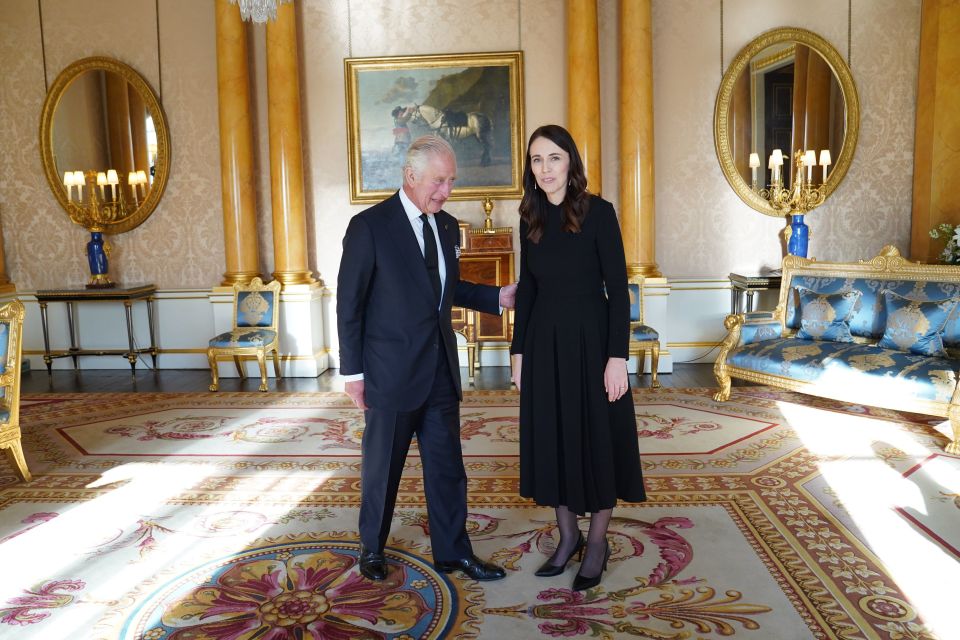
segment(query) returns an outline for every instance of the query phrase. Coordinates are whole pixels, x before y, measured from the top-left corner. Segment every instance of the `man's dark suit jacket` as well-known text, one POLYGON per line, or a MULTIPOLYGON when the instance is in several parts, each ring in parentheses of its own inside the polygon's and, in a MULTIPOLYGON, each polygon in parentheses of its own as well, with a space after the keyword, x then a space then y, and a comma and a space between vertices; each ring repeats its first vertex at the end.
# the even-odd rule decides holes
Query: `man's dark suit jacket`
POLYGON ((458 306, 499 314, 499 288, 461 281, 456 247, 460 243, 457 219, 442 210, 435 214, 440 244, 446 263, 446 276, 442 302, 438 307, 418 242, 397 192, 392 197, 352 217, 343 242, 343 253, 338 276, 337 315, 342 375, 364 373, 366 404, 371 408, 404 411, 414 410, 423 404, 432 386, 436 371, 437 349, 444 349, 458 394, 462 398, 456 342, 451 323, 451 306, 458 306))

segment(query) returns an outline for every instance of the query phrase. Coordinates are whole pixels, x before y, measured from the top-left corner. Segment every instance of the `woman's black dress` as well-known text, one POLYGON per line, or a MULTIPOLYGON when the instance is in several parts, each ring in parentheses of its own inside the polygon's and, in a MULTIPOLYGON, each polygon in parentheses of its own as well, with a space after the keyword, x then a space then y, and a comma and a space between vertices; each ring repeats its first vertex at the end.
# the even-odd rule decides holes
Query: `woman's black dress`
POLYGON ((611 404, 604 388, 604 372, 608 357, 627 358, 629 339, 629 298, 623 244, 615 212, 610 203, 594 195, 579 233, 562 232, 562 207, 548 204, 547 224, 538 244, 526 239, 527 224, 520 224, 521 266, 511 353, 522 354, 520 413, 520 494, 546 506, 564 506, 578 514, 614 507, 618 498, 633 502, 645 500, 633 401, 629 392, 611 404))

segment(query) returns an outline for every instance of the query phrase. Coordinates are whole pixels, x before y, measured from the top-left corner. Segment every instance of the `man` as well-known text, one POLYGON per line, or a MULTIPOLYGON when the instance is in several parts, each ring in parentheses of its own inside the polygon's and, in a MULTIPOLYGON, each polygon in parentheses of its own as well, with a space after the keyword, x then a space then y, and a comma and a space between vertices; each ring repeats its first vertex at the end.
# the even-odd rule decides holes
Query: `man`
POLYGON ((466 530, 466 479, 460 442, 459 402, 462 398, 456 344, 450 318, 453 305, 494 313, 513 306, 517 286, 493 287, 459 280, 458 221, 441 209, 452 191, 457 169, 453 148, 439 136, 423 136, 409 145, 403 170, 403 186, 395 195, 351 218, 343 243, 343 254, 338 277, 337 308, 341 364, 347 394, 365 413, 365 429, 362 441, 361 504, 359 520, 361 573, 370 580, 382 580, 388 575, 384 549, 389 531, 401 474, 412 436, 416 434, 421 457, 433 556, 436 569, 448 573, 459 570, 475 580, 495 580, 505 577, 504 569, 475 557, 466 530))

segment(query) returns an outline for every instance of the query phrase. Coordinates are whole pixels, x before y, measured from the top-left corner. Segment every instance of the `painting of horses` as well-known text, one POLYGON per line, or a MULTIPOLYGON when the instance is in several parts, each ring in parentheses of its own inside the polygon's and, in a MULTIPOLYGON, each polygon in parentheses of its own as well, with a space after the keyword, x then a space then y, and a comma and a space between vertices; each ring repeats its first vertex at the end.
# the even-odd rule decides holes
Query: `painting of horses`
POLYGON ((452 144, 458 159, 457 187, 450 198, 463 200, 489 196, 503 198, 520 197, 523 154, 523 112, 522 51, 494 53, 345 59, 351 203, 375 202, 393 193, 400 186, 402 165, 408 145, 419 136, 430 133, 442 136, 452 144))

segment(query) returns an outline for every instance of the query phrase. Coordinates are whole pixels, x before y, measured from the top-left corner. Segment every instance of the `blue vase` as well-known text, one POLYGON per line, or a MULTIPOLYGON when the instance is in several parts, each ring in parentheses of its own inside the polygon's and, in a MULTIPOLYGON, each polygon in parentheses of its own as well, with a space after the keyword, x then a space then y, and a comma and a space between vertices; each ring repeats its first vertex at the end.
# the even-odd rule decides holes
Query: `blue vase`
POLYGON ((791 232, 788 244, 788 254, 795 255, 801 257, 807 257, 809 236, 809 227, 805 224, 803 215, 793 215, 790 227, 791 232))
POLYGON ((110 287, 114 285, 110 280, 108 274, 108 261, 104 246, 103 236, 101 232, 91 231, 91 239, 86 246, 88 263, 91 274, 91 278, 88 287, 110 287))

